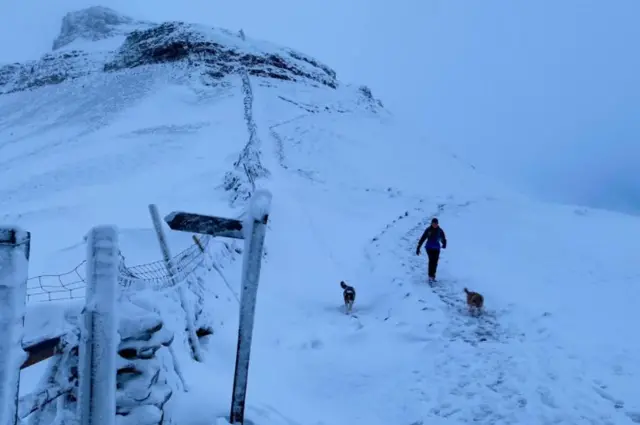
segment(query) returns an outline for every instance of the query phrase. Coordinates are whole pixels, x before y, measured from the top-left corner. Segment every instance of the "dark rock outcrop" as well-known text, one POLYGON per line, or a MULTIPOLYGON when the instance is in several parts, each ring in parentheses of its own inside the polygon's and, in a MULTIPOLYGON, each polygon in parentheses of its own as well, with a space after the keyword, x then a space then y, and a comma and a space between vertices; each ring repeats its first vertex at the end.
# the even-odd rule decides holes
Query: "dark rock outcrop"
POLYGON ((75 79, 93 73, 101 71, 102 67, 101 58, 83 51, 70 51, 44 55, 39 61, 31 61, 23 64, 17 63, 0 67, 0 95, 18 91, 32 89, 48 85, 58 84, 69 79, 75 79))
POLYGON ((247 75, 276 80, 303 82, 336 88, 338 84, 335 73, 331 68, 304 54, 265 42, 248 39, 242 34, 205 26, 180 22, 168 22, 157 24, 135 20, 103 7, 91 7, 86 9, 68 14, 64 17, 60 33, 53 44, 53 51, 38 60, 0 66, 0 95, 54 84, 103 72, 122 72, 145 65, 170 64, 179 64, 183 70, 200 74, 210 81, 214 82, 245 70, 247 75), (70 49, 70 44, 77 40, 96 42, 112 39, 115 44, 95 45, 87 50, 70 49))
POLYGON ((127 38, 117 53, 115 59, 105 65, 105 70, 112 71, 144 65, 182 61, 192 65, 204 65, 208 76, 218 79, 235 72, 244 67, 249 75, 259 76, 276 79, 293 81, 304 79, 315 81, 333 88, 337 87, 335 71, 303 55, 287 50, 268 52, 252 47, 239 36, 220 30, 179 22, 167 22, 148 29, 133 31, 127 38))

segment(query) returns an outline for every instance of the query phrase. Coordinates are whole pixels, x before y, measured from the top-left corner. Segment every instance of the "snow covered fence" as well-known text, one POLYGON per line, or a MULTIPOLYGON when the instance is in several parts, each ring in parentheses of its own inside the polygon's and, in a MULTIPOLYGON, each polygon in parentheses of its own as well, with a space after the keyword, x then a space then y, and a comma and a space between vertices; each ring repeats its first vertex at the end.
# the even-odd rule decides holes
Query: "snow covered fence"
MULTIPOLYGON (((249 138, 238 158, 234 163, 234 170, 225 173, 223 186, 227 191, 231 192, 231 197, 230 201, 232 206, 239 201, 245 201, 251 198, 256 189, 256 180, 268 177, 270 174, 269 170, 265 168, 261 161, 261 143, 257 125, 255 121, 253 112, 254 96, 250 77, 246 68, 240 67, 238 70, 241 80, 241 85, 243 96, 245 122, 246 122, 249 138), (243 174, 250 186, 248 188, 244 181, 243 174)), ((241 33, 243 38, 245 33, 241 33)))
MULTIPOLYGON (((127 288, 150 288, 156 290, 166 289, 174 286, 195 273, 204 266, 207 258, 206 249, 208 249, 211 238, 207 236, 200 238, 199 244, 193 244, 176 255, 171 260, 174 266, 175 274, 171 276, 167 270, 165 261, 161 260, 150 263, 131 266, 126 266, 124 256, 120 255, 120 260, 118 278, 120 286, 127 288)), ((28 279, 27 292, 27 300, 38 302, 58 301, 84 298, 86 286, 85 268, 86 260, 81 262, 73 269, 66 273, 35 276, 28 279)), ((226 254, 225 250, 214 255, 216 261, 222 261, 226 254)), ((229 246, 225 246, 227 252, 233 249, 229 246)))
POLYGON ((116 388, 116 356, 119 340, 117 332, 118 322, 116 311, 116 302, 118 287, 118 273, 119 259, 118 236, 116 228, 112 226, 98 226, 91 230, 87 243, 87 255, 86 270, 87 282, 85 307, 83 311, 84 325, 81 329, 81 337, 79 355, 79 378, 78 405, 80 425, 111 425, 115 424, 116 406, 115 394, 116 388))
MULTIPOLYGON (((171 388, 170 378, 164 376, 162 361, 154 353, 163 347, 170 347, 174 336, 158 317, 158 322, 141 330, 119 322, 120 344, 114 350, 117 354, 116 381, 120 386, 116 391, 116 421, 121 424, 156 425, 162 423, 163 409, 175 388, 171 388), (144 421, 138 421, 143 415, 144 421)), ((32 345, 24 348, 31 356, 22 364, 23 368, 54 356, 54 364, 47 367, 46 380, 39 389, 20 398, 18 413, 21 419, 29 418, 32 423, 48 423, 60 415, 76 420, 80 409, 78 395, 81 390, 79 380, 82 371, 78 365, 83 342, 79 341, 83 317, 75 319, 71 316, 71 321, 78 326, 72 333, 32 344, 37 339, 31 334, 28 339, 32 345)), ((136 298, 137 289, 142 289, 141 293, 149 293, 145 290, 169 289, 185 281, 190 290, 196 292, 201 283, 200 271, 206 273, 221 266, 241 251, 230 244, 219 240, 215 245, 222 249, 210 250, 211 237, 205 236, 194 241, 195 243, 175 256, 169 261, 175 266, 175 274, 168 273, 166 259, 147 264, 130 267, 125 266, 124 257, 116 247, 117 268, 116 273, 118 289, 126 299, 136 298)), ((90 300, 94 291, 87 287, 93 276, 89 262, 94 257, 90 256, 67 274, 40 276, 28 280, 33 284, 34 301, 49 301, 76 298, 90 300)), ((206 317, 198 322, 198 304, 195 312, 198 338, 207 335, 211 325, 206 317)), ((148 317, 135 325, 149 325, 148 317)), ((141 321, 140 311, 133 320, 141 321)), ((27 284, 27 302, 30 288, 27 284)))
POLYGON ((30 233, 16 227, 0 227, 0 330, 2 334, 0 338, 0 425, 14 425, 18 423, 18 402, 20 378, 20 369, 27 356, 22 349, 22 343, 26 302, 26 294, 29 256, 30 252, 30 233))

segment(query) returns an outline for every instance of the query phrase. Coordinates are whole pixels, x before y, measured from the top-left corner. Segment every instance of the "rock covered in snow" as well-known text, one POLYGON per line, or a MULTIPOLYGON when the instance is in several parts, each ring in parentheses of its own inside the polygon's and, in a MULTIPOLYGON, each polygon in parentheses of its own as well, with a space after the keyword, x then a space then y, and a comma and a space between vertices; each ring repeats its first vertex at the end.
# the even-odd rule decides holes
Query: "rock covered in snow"
POLYGON ((40 60, 7 65, 0 68, 0 95, 50 85, 58 84, 67 80, 79 78, 94 73, 101 72, 103 68, 103 55, 79 51, 70 51, 44 55, 40 60))
POLYGON ((163 423, 163 412, 151 405, 145 405, 147 406, 142 406, 126 416, 117 415, 116 421, 117 425, 154 425, 163 423))
POLYGON ((63 18, 60 33, 53 43, 53 51, 68 45, 76 40, 96 41, 117 36, 125 36, 134 29, 152 24, 142 21, 137 21, 129 17, 123 15, 109 8, 100 6, 95 6, 73 12, 67 13, 63 18))
POLYGON ((188 72, 197 73, 213 82, 245 70, 248 75, 271 79, 302 82, 334 88, 338 87, 335 71, 311 57, 288 48, 248 38, 243 34, 206 26, 181 22, 166 22, 157 24, 133 19, 108 8, 96 6, 67 14, 63 19, 60 33, 53 43, 53 51, 34 61, 0 66, 0 94, 5 94, 45 86, 104 72, 118 72, 146 65, 178 63, 188 72))
MULTIPOLYGON (((171 345, 174 339, 174 333, 166 327, 160 314, 122 299, 117 307, 120 311, 118 331, 120 339, 117 349, 116 364, 116 391, 115 395, 116 409, 116 424, 159 425, 163 422, 165 404, 170 400, 173 390, 167 379, 167 371, 158 351, 171 345)), ((74 316, 69 319, 76 325, 63 336, 56 355, 48 367, 36 396, 44 399, 47 406, 34 414, 40 418, 40 423, 53 423, 53 418, 71 412, 73 419, 70 423, 75 423, 78 399, 80 330, 77 326, 78 318, 74 316), (63 403, 49 403, 56 388, 71 389, 60 398, 63 403)))
POLYGON ((118 352, 121 357, 127 359, 148 359, 152 358, 158 350, 164 346, 169 346, 173 340, 173 333, 168 330, 163 324, 162 318, 156 313, 144 312, 140 309, 134 310, 134 306, 130 307, 131 314, 120 318, 119 332, 121 337, 121 341, 119 347, 118 352))
POLYGON ((182 61, 204 67, 208 75, 214 78, 222 78, 244 67, 249 75, 286 80, 308 79, 332 87, 337 87, 335 71, 305 55, 289 50, 262 43, 251 42, 227 31, 198 25, 179 22, 167 22, 148 29, 135 31, 128 35, 126 40, 117 53, 115 60, 106 65, 106 69, 115 70, 151 64, 182 61))
POLYGON ((163 325, 161 316, 157 314, 152 314, 135 305, 129 304, 126 316, 121 316, 120 319, 119 331, 122 341, 135 340, 149 340, 151 335, 161 329, 163 325))
POLYGON ((162 423, 163 415, 163 408, 172 395, 172 390, 163 375, 162 364, 156 356, 157 351, 163 347, 170 346, 174 338, 173 332, 166 328, 160 315, 156 312, 148 311, 132 303, 126 303, 127 315, 121 315, 119 330, 121 341, 118 349, 116 389, 117 423, 122 424, 129 424, 154 425, 162 423))

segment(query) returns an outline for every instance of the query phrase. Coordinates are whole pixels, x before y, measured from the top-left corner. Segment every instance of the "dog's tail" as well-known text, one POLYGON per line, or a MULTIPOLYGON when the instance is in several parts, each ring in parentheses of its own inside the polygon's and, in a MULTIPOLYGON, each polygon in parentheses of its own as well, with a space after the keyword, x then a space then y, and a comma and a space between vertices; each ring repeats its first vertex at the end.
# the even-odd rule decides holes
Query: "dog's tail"
POLYGON ((466 294, 469 294, 469 291, 465 286, 464 291, 466 294))
POLYGON ((342 282, 341 280, 340 285, 342 289, 346 289, 346 285, 347 286, 345 282, 343 280, 342 282))

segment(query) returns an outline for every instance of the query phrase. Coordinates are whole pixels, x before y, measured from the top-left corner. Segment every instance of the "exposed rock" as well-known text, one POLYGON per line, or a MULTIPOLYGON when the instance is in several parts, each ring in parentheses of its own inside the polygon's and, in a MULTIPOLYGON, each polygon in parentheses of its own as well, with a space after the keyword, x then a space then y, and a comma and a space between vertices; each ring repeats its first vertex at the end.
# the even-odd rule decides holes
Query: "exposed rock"
POLYGON ((39 61, 30 61, 23 64, 17 63, 0 67, 0 95, 18 91, 41 87, 42 86, 58 84, 69 79, 73 79, 101 71, 103 64, 103 56, 79 51, 70 51, 44 55, 39 61))
POLYGON ((302 53, 268 43, 249 39, 245 35, 224 30, 180 22, 167 22, 159 24, 136 20, 118 13, 108 8, 96 6, 67 14, 63 19, 60 33, 53 43, 53 52, 45 55, 39 60, 0 66, 0 94, 52 85, 106 71, 117 72, 145 65, 180 63, 182 70, 201 74, 207 84, 216 84, 226 77, 244 70, 248 76, 263 77, 267 79, 304 82, 336 88, 338 84, 335 72, 329 67, 302 53), (76 46, 75 41, 85 41, 82 45, 76 46), (104 40, 114 40, 104 44, 99 44, 104 40))
POLYGON ((120 389, 124 388, 124 385, 134 378, 139 377, 145 373, 140 370, 138 370, 135 364, 131 363, 125 365, 118 368, 116 379, 116 388, 120 389))
POLYGON ((365 86, 359 86, 358 90, 361 96, 371 109, 383 108, 382 102, 374 97, 369 87, 365 86))
POLYGON ((191 65, 206 65, 206 75, 218 80, 229 74, 237 72, 241 67, 245 67, 249 75, 292 81, 299 79, 308 79, 335 88, 337 85, 335 72, 329 68, 306 56, 286 49, 273 52, 263 51, 222 30, 218 30, 198 25, 179 22, 167 22, 148 29, 134 31, 130 33, 118 52, 114 60, 105 65, 105 70, 112 71, 145 65, 183 61, 191 65))
POLYGON ((174 336, 172 332, 163 327, 154 332, 139 339, 129 339, 120 343, 118 354, 125 359, 137 358, 146 359, 152 358, 155 354, 155 352, 164 346, 166 347, 170 345, 173 341, 174 336))
POLYGON ((197 334, 198 338, 202 338, 213 335, 214 334, 214 330, 210 327, 201 327, 196 330, 196 336, 197 334))

